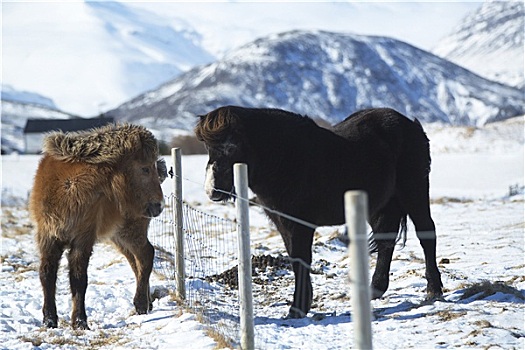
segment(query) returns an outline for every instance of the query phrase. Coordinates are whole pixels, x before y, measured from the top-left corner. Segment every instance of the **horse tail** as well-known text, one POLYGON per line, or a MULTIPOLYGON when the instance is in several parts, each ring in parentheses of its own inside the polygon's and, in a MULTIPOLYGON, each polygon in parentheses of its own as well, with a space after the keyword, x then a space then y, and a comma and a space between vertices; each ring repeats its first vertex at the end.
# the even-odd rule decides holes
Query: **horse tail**
POLYGON ((396 243, 398 243, 400 240, 401 242, 401 248, 403 248, 406 246, 407 236, 407 215, 404 215, 401 219, 400 225, 400 229, 398 235, 396 239, 396 243))
MULTIPOLYGON (((401 241, 401 249, 405 247, 406 246, 407 236, 407 215, 403 215, 405 216, 401 217, 400 224, 400 228, 395 241, 396 244, 401 241)), ((368 233, 368 249, 370 254, 378 252, 378 248, 376 240, 374 239, 374 235, 373 231, 372 231, 368 233)))
POLYGON ((379 252, 378 251, 377 243, 373 236, 373 231, 370 231, 368 234, 368 246, 369 254, 375 253, 379 252))

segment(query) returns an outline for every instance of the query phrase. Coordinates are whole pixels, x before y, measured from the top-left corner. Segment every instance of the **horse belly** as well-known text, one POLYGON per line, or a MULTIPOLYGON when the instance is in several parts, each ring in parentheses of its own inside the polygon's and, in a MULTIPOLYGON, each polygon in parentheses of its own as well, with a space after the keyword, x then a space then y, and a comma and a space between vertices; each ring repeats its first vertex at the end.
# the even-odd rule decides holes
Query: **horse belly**
POLYGON ((119 229, 123 224, 124 220, 118 209, 117 205, 106 199, 104 199, 97 203, 96 228, 96 236, 98 241, 106 240, 110 239, 119 229))
MULTIPOLYGON (((342 187, 339 188, 337 201, 344 206, 344 192, 351 190, 358 190, 367 192, 369 212, 371 214, 382 207, 395 195, 396 187, 396 176, 395 163, 394 159, 383 153, 377 151, 369 154, 374 155, 358 161, 348 164, 344 171, 339 174, 339 177, 346 179, 342 182, 342 187)), ((336 178, 333 183, 337 183, 336 178)))

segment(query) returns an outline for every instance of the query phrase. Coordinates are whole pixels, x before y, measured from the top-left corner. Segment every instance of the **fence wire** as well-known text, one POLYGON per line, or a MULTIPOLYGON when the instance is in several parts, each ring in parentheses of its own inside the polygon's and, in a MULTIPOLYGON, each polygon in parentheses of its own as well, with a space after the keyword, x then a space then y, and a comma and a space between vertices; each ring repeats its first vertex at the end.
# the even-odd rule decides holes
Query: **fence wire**
MULTIPOLYGON (((178 200, 182 202, 185 273, 186 300, 180 301, 193 313, 202 317, 200 321, 217 334, 221 336, 234 347, 239 344, 240 324, 237 269, 238 257, 237 225, 235 221, 219 217, 194 208, 172 194, 165 197, 166 206, 161 215, 150 222, 149 237, 156 250, 154 270, 167 278, 169 284, 176 288, 175 242, 176 226, 174 219, 175 204, 178 200)), ((256 315, 263 311, 262 306, 268 303, 275 291, 284 287, 278 279, 284 274, 291 276, 291 263, 296 260, 284 256, 252 256, 252 269, 254 306, 256 315)), ((318 226, 265 207, 250 200, 250 204, 279 215, 308 227, 316 228, 318 226)), ((374 241, 385 239, 392 240, 401 238, 400 232, 375 233, 369 247, 373 249, 374 241)), ((263 349, 268 341, 263 334, 256 334, 256 347, 263 349)), ((417 234, 421 238, 435 238, 435 232, 421 232, 417 234)), ((302 261, 311 273, 318 273, 319 267, 309 265, 302 261)), ((283 302, 272 300, 271 305, 278 305, 283 302)), ((350 283, 347 277, 343 282, 350 283)), ((335 315, 335 311, 326 313, 335 315)), ((278 300, 283 299, 281 294, 278 300)))
MULTIPOLYGON (((186 299, 182 302, 193 313, 202 317, 201 321, 232 344, 237 342, 239 334, 239 307, 236 288, 237 274, 237 264, 238 248, 236 226, 234 221, 218 217, 198 210, 183 202, 183 220, 186 299)), ((175 276, 176 272, 175 261, 175 227, 174 214, 176 197, 172 194, 165 197, 166 207, 162 214, 150 222, 149 237, 156 250, 154 266, 154 271, 167 278, 168 282, 175 288, 175 276)))

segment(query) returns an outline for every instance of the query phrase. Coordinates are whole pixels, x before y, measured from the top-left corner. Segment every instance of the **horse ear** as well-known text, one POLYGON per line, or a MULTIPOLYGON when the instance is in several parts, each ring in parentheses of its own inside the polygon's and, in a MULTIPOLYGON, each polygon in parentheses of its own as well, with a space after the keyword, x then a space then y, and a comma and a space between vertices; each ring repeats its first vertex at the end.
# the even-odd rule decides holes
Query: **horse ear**
POLYGON ((157 170, 159 178, 160 183, 163 183, 164 181, 167 177, 167 167, 164 159, 161 158, 157 160, 157 170))

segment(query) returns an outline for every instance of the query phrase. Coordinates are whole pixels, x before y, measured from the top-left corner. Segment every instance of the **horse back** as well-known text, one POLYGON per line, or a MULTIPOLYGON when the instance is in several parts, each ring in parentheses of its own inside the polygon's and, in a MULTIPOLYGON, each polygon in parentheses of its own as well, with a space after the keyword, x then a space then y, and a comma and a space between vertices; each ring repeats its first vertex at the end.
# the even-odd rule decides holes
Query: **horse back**
POLYGON ((422 163, 430 162, 429 149, 429 141, 421 125, 417 119, 413 120, 394 110, 389 108, 376 108, 362 110, 354 113, 341 122, 332 127, 332 131, 348 140, 371 145, 373 144, 380 145, 394 155, 396 159, 405 158, 412 153, 417 152, 415 156, 419 159, 427 159, 422 163))

